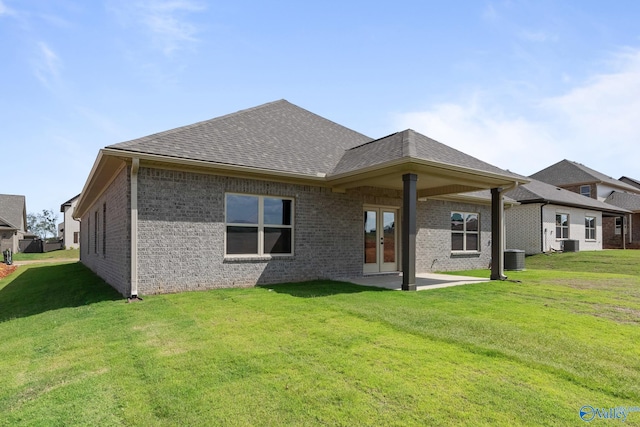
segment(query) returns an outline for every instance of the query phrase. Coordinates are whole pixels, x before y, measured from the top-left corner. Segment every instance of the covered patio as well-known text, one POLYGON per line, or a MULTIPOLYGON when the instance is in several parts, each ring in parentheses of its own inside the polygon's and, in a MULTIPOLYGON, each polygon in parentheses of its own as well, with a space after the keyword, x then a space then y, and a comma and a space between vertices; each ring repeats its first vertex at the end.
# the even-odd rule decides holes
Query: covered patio
MULTIPOLYGON (((486 283, 491 280, 488 278, 483 278, 464 276, 443 274, 431 273, 416 273, 415 280, 416 290, 421 291, 471 284, 486 283)), ((393 290, 402 290, 403 280, 402 273, 397 274, 389 274, 369 275, 361 277, 345 279, 345 281, 360 285, 378 287, 393 290)))

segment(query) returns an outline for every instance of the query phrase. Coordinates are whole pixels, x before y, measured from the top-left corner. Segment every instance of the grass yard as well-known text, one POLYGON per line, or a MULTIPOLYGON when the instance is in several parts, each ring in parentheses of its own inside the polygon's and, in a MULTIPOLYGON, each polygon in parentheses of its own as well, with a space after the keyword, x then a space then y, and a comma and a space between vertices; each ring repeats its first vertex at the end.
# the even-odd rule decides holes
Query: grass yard
MULTIPOLYGON (((527 271, 508 274, 513 281, 463 286, 413 293, 384 290, 334 282, 318 282, 152 296, 131 305, 79 263, 23 266, 0 283, 0 425, 227 425, 231 426, 334 425, 472 425, 583 425, 578 412, 585 404, 597 408, 640 407, 640 251, 607 251, 596 253, 559 254, 526 258, 527 271)), ((640 412, 628 414, 624 425, 640 427, 640 412)), ((621 420, 595 419, 593 425, 617 425, 621 420)))
POLYGON ((43 253, 14 253, 12 256, 13 261, 30 261, 43 260, 48 261, 65 259, 63 260, 74 259, 79 259, 79 249, 64 249, 43 253))

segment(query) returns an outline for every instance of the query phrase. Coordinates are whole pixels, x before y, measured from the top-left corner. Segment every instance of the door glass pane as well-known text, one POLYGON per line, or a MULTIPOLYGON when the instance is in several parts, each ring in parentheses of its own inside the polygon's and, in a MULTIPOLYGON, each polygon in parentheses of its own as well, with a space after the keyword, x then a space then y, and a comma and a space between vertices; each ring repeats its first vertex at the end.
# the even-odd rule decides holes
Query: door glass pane
POLYGON ((364 260, 365 264, 377 263, 377 215, 376 211, 364 211, 364 260))
POLYGON ((383 234, 384 240, 383 257, 385 263, 391 263, 395 262, 395 249, 396 245, 395 240, 395 212, 383 212, 383 234))

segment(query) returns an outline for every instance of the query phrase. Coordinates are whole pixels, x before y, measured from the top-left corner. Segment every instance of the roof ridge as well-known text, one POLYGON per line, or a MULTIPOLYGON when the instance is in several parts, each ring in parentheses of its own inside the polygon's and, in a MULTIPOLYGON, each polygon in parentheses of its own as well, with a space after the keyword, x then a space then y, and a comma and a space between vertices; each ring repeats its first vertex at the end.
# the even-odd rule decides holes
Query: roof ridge
POLYGON ((152 139, 161 136, 171 135, 182 131, 199 127, 203 125, 221 120, 252 111, 258 110, 279 103, 285 103, 290 105, 294 105, 284 99, 268 102, 260 105, 240 110, 220 116, 215 117, 203 120, 190 124, 155 133, 109 145, 108 148, 122 149, 118 145, 124 144, 136 141, 152 139))
POLYGON ((413 158, 417 157, 417 150, 415 138, 415 132, 411 128, 406 130, 402 131, 402 153, 403 157, 413 157, 413 158))

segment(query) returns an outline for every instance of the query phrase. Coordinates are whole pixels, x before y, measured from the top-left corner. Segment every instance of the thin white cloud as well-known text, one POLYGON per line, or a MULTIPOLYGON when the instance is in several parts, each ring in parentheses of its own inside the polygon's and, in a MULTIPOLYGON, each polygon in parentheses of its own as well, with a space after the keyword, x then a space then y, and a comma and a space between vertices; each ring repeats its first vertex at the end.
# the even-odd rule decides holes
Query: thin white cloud
POLYGON ((6 6, 2 0, 0 0, 0 16, 5 15, 14 15, 15 13, 13 10, 6 6))
POLYGON ((546 164, 549 150, 553 151, 553 139, 544 127, 518 116, 509 116, 498 108, 488 106, 488 102, 478 94, 466 102, 459 104, 440 104, 429 110, 398 115, 395 122, 400 129, 411 128, 443 143, 494 165, 520 173, 528 172, 531 162, 546 164))
POLYGON ((542 30, 535 31, 529 30, 521 30, 519 33, 519 37, 527 41, 543 43, 541 42, 554 42, 558 41, 558 36, 554 34, 549 33, 542 30))
POLYGON ((191 0, 147 0, 135 2, 121 2, 114 9, 126 26, 141 26, 156 47, 168 56, 179 50, 191 47, 195 42, 199 41, 197 35, 200 31, 199 27, 189 19, 191 14, 203 11, 205 7, 201 3, 191 0))
POLYGON ((578 161, 609 175, 621 174, 637 175, 637 159, 640 155, 640 61, 640 50, 628 50, 614 57, 615 70, 596 75, 561 95, 538 100, 528 100, 536 106, 526 114, 511 110, 508 102, 489 98, 488 91, 461 102, 436 105, 426 110, 397 115, 395 119, 396 125, 401 128, 412 128, 439 141, 500 167, 520 173, 531 174, 564 158, 578 161))
POLYGON ((34 71, 37 78, 46 86, 50 86, 52 82, 58 79, 61 67, 62 67, 62 62, 57 54, 44 42, 39 42, 37 56, 35 62, 34 71))

